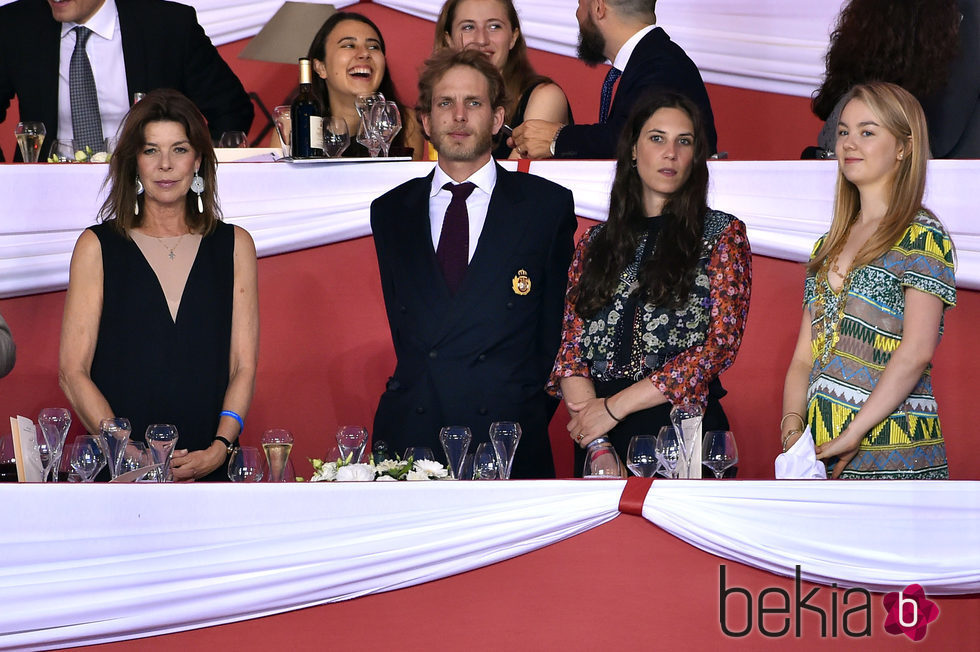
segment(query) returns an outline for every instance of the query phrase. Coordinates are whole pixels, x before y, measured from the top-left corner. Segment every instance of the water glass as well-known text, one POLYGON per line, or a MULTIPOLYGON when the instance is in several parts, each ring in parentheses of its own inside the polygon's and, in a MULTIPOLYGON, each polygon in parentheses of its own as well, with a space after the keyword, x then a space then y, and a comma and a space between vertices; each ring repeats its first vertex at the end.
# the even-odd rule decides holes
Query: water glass
POLYGON ((290 147, 291 131, 291 107, 287 105, 274 106, 273 112, 274 120, 280 142, 282 155, 284 157, 289 157, 291 153, 290 147))
POLYGON ((233 482, 260 482, 264 474, 262 457, 256 447, 244 446, 233 449, 228 465, 228 477, 233 482))
POLYGON ((38 121, 26 121, 19 122, 15 128, 15 136, 22 155, 24 163, 38 163, 40 151, 45 138, 46 132, 44 124, 38 121))
POLYGON ((627 453, 627 466, 633 474, 639 477, 654 477, 659 468, 659 464, 656 454, 656 437, 652 435, 635 435, 629 442, 627 453))
POLYGON ((514 456, 521 437, 521 427, 517 422, 500 421, 491 423, 489 434, 497 457, 500 479, 510 479, 514 456))
POLYGON ((348 460, 352 463, 358 463, 361 461, 368 437, 368 432, 365 427, 357 426, 343 426, 336 432, 336 437, 341 459, 348 460))
POLYGON ((734 436, 731 431, 717 430, 705 432, 703 439, 702 463, 712 471, 717 479, 721 479, 726 470, 738 462, 738 452, 734 436))
POLYGON ((473 457, 473 465, 472 478, 475 480, 486 480, 497 479, 499 476, 499 469, 496 454, 492 443, 488 442, 484 442, 479 444, 473 457))
POLYGON ((462 466, 472 438, 471 430, 464 426, 450 426, 441 428, 439 437, 446 456, 451 477, 455 479, 461 479, 462 466))

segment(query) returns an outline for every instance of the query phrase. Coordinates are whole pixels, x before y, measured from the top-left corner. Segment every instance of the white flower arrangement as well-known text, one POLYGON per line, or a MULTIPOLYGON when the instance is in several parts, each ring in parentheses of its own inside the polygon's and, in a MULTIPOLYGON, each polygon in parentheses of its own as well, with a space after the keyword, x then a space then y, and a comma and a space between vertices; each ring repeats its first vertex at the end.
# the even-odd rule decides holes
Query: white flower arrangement
POLYGON ((377 464, 372 461, 365 463, 352 463, 351 457, 333 462, 325 462, 319 459, 310 458, 314 471, 310 481, 317 482, 348 481, 352 482, 393 481, 405 480, 414 481, 447 479, 448 471, 441 463, 430 460, 385 460, 377 464))

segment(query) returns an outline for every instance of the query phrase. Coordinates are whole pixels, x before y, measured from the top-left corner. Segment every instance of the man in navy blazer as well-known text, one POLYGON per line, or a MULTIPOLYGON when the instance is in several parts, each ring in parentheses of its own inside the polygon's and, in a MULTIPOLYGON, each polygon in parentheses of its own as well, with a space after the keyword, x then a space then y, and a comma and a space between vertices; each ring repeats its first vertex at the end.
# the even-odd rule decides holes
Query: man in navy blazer
POLYGON ((439 155, 437 168, 428 176, 408 181, 376 199, 371 205, 371 223, 378 259, 383 293, 397 364, 377 407, 373 435, 399 454, 409 446, 429 446, 441 458, 439 428, 452 425, 467 426, 473 431, 472 447, 488 440, 489 425, 495 421, 518 421, 524 430, 513 465, 513 477, 555 477, 547 426, 558 404, 543 391, 559 347, 564 296, 576 222, 571 191, 534 175, 503 170, 491 157, 492 137, 503 124, 505 92, 498 69, 479 51, 452 52, 448 47, 426 62, 419 81, 418 117, 439 155), (463 274, 457 277, 449 261, 459 259, 463 274), (468 196, 456 198, 456 183, 467 188, 468 196), (465 217, 459 222, 458 201, 465 204, 465 217))
MULTIPOLYGON (((255 110, 241 83, 221 57, 197 21, 195 10, 189 6, 161 0, 19 0, 0 8, 0 123, 4 120, 12 97, 18 97, 20 120, 43 121, 47 132, 40 159, 46 158, 52 142, 58 138, 59 94, 59 65, 63 23, 84 24, 109 1, 116 5, 125 71, 125 97, 130 100, 136 92, 146 92, 158 88, 174 88, 193 100, 207 120, 212 137, 216 139, 225 131, 249 131, 255 110)), ((97 86, 100 82, 97 64, 93 62, 97 86)), ((100 104, 107 89, 99 87, 100 104)), ((88 48, 90 53, 94 39, 89 39, 88 48)), ((14 159, 20 160, 19 150, 14 159)))
POLYGON ((578 56, 591 67, 609 60, 621 75, 607 116, 600 115, 597 124, 564 125, 540 120, 528 120, 514 130, 513 141, 521 156, 536 159, 553 157, 588 159, 614 158, 617 140, 634 104, 646 94, 658 89, 674 91, 686 95, 698 105, 706 128, 710 154, 717 151, 717 138, 712 110, 706 89, 697 67, 680 46, 673 42, 662 28, 656 26, 655 0, 579 0, 576 16, 580 27, 578 56))

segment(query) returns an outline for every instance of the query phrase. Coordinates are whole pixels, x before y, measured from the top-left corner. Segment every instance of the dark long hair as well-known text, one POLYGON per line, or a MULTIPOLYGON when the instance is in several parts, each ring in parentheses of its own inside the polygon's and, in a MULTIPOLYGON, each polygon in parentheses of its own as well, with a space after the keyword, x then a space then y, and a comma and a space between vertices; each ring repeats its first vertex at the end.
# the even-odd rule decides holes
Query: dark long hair
POLYGON ((695 268, 700 254, 708 187, 707 140, 703 121, 696 105, 684 95, 662 92, 649 97, 635 106, 619 138, 616 170, 611 192, 608 220, 590 245, 576 295, 572 298, 577 313, 584 318, 591 318, 610 302, 618 286, 621 273, 633 259, 641 237, 649 227, 643 200, 644 185, 633 163, 633 150, 648 119, 660 108, 676 108, 688 114, 694 126, 694 154, 690 173, 684 185, 668 198, 664 207, 657 243, 653 254, 643 263, 638 275, 638 291, 643 301, 663 306, 678 306, 684 303, 693 283, 695 268))
MULTIPOLYGON (((537 74, 530 62, 526 43, 517 12, 512 0, 494 0, 504 7, 512 29, 519 32, 514 45, 510 50, 501 72, 509 100, 505 106, 505 124, 509 124, 516 110, 523 91, 536 83, 553 83, 550 78, 537 74)), ((451 38, 451 30, 457 7, 462 0, 445 0, 436 24, 433 51, 436 52, 448 46, 445 39, 451 38)))
MULTIPOLYGON (((385 71, 381 79, 377 90, 383 94, 386 100, 396 102, 404 122, 405 114, 405 106, 398 98, 393 81, 390 74, 390 68, 387 64, 385 41, 377 25, 367 17, 358 13, 338 11, 333 14, 325 21, 312 40, 307 55, 310 60, 315 59, 325 63, 325 47, 327 39, 335 27, 342 21, 353 21, 362 23, 370 27, 377 35, 381 50, 386 60, 385 71)), ((329 92, 325 80, 314 72, 312 90, 320 102, 323 108, 323 116, 327 118, 331 117, 329 92)), ((396 136, 392 144, 396 146, 404 146, 405 131, 401 130, 396 136)))
POLYGON ((136 194, 137 158, 145 143, 145 127, 152 122, 175 122, 182 125, 192 149, 202 157, 198 173, 203 179, 205 188, 201 195, 204 210, 200 214, 197 210, 197 195, 191 191, 186 194, 185 222, 191 231, 205 235, 213 231, 221 215, 216 189, 216 158, 206 122, 194 103, 178 91, 170 89, 158 89, 148 93, 130 109, 123 122, 117 144, 110 159, 109 173, 103 185, 111 186, 108 195, 99 212, 99 219, 104 222, 111 221, 119 232, 127 237, 130 229, 141 226, 145 213, 136 214, 135 207, 137 200, 142 207, 142 196, 136 194))
POLYGON ((955 0, 851 0, 839 16, 826 57, 826 75, 812 102, 812 111, 822 120, 826 120, 839 100, 854 84, 874 81, 883 81, 900 85, 921 101, 944 87, 947 81, 951 62, 958 52, 960 14, 955 0))

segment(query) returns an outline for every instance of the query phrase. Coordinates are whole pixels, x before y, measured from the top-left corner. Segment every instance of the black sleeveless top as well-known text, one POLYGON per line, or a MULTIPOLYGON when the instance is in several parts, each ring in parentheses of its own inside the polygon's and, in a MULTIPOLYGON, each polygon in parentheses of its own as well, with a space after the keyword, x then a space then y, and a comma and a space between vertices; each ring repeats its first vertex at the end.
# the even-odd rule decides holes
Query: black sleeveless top
MULTIPOLYGON (((90 227, 100 240, 104 273, 102 314, 90 376, 117 415, 131 420, 133 441, 144 441, 146 426, 158 423, 175 424, 179 434, 176 449, 203 450, 210 446, 215 437, 228 381, 234 280, 234 227, 219 221, 214 232, 202 239, 183 292, 176 321, 172 319, 166 299, 155 273, 134 241, 119 234, 110 222, 90 227)), ((223 465, 204 480, 228 479, 223 465)))
MULTIPOLYGON (((549 79, 542 77, 535 81, 523 91, 521 95, 513 117, 512 116, 510 127, 515 129, 524 122, 524 116, 530 97, 535 89, 542 84, 556 83, 549 79)), ((495 145, 492 154, 495 159, 507 159, 510 155, 511 151, 506 142, 507 138, 501 130, 495 138, 495 145)), ((569 121, 568 124, 575 124, 570 104, 566 103, 569 121)))

